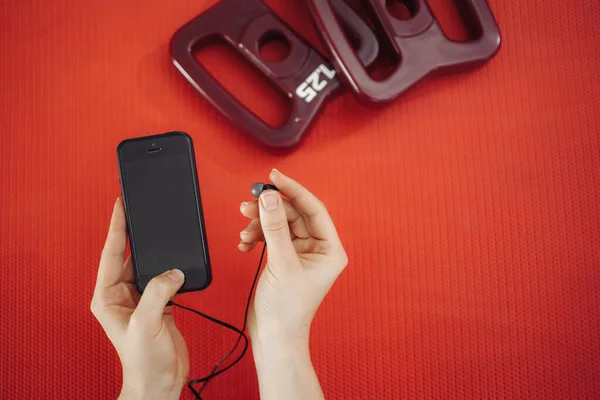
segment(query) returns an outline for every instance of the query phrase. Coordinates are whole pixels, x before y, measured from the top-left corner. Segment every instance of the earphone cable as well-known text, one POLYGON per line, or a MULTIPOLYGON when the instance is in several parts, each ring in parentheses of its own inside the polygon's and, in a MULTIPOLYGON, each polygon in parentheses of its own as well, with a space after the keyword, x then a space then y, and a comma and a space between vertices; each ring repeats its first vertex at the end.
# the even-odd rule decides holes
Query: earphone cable
POLYGON ((250 290, 246 304, 242 330, 226 322, 217 319, 192 308, 175 303, 171 301, 167 304, 196 314, 216 324, 238 333, 238 337, 234 345, 230 351, 214 366, 209 375, 202 378, 192 380, 188 382, 188 387, 197 400, 202 400, 201 394, 205 388, 212 379, 228 370, 237 364, 243 357, 248 349, 249 343, 248 338, 245 333, 247 325, 247 317, 253 293, 257 283, 266 250, 266 242, 263 247, 258 265, 250 290), (218 368, 228 359, 229 359, 238 347, 243 338, 244 344, 241 352, 231 364, 221 369, 218 368), (203 383, 199 390, 196 390, 194 385, 203 383))

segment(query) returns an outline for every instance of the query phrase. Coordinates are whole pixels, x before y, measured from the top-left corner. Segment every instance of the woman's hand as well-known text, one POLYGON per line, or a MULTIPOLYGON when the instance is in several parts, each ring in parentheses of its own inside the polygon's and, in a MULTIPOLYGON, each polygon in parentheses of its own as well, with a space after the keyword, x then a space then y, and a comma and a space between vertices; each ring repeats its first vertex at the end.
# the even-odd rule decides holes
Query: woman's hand
POLYGON ((123 386, 120 399, 178 399, 188 376, 189 368, 188 353, 184 339, 176 327, 171 307, 164 307, 184 283, 184 274, 178 270, 172 270, 154 278, 147 286, 142 297, 136 289, 131 259, 124 261, 127 239, 125 216, 122 202, 119 198, 115 204, 106 242, 100 262, 96 286, 91 305, 92 312, 102 326, 117 352, 121 361, 123 370, 123 386))
POLYGON ((264 191, 258 201, 242 204, 241 213, 252 220, 241 236, 240 250, 248 251, 254 248, 259 241, 266 240, 268 253, 267 263, 258 283, 249 316, 248 326, 253 345, 261 390, 261 398, 311 399, 323 397, 308 354, 308 343, 311 323, 319 306, 336 279, 346 266, 348 259, 333 223, 323 203, 299 183, 273 169, 269 179, 280 191, 264 191))

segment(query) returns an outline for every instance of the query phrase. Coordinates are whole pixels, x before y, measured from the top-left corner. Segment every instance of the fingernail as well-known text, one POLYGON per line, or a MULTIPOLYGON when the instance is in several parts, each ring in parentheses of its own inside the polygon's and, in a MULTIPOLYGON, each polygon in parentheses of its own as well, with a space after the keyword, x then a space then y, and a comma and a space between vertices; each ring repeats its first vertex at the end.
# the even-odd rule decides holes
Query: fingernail
POLYGON ((238 249, 242 250, 244 249, 246 245, 242 243, 241 243, 237 245, 238 249))
POLYGON ((167 276, 175 282, 177 283, 183 280, 185 276, 183 272, 181 270, 177 269, 173 269, 167 273, 167 276))
POLYGON ((268 211, 272 211, 276 209, 278 207, 279 201, 279 195, 274 191, 267 191, 262 193, 260 197, 263 205, 264 209, 268 211))

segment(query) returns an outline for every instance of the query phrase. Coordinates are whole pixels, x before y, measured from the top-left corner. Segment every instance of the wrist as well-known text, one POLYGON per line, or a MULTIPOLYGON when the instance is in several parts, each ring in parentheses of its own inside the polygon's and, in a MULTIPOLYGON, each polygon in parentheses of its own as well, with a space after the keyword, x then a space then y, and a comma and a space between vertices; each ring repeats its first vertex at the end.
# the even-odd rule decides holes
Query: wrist
POLYGON ((151 385, 134 385, 129 382, 124 381, 118 400, 150 400, 179 399, 182 388, 176 388, 175 386, 168 388, 159 387, 151 385))
POLYGON ((139 392, 128 385, 124 383, 121 390, 118 400, 140 400, 144 398, 145 398, 146 394, 141 392, 139 392))
POLYGON ((298 338, 269 333, 271 334, 256 335, 252 336, 252 347, 259 384, 261 399, 284 399, 289 400, 324 399, 310 356, 308 335, 298 338))
POLYGON ((258 372, 265 371, 265 369, 277 369, 281 365, 310 364, 309 339, 308 335, 304 335, 297 337, 290 337, 271 331, 265 331, 251 335, 251 343, 253 354, 258 372))
POLYGON ((283 347, 286 348, 295 347, 293 348, 308 346, 310 331, 310 323, 302 328, 285 326, 275 323, 263 324, 254 327, 254 329, 249 329, 249 335, 253 346, 283 347))

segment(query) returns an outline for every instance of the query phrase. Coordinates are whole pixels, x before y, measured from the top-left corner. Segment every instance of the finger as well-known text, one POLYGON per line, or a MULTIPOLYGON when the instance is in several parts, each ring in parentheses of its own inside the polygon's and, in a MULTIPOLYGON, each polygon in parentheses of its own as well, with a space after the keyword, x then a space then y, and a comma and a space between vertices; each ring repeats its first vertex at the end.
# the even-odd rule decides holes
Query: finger
POLYGON ((248 218, 252 219, 259 218, 259 209, 258 202, 256 201, 252 201, 250 202, 242 202, 240 206, 240 211, 242 215, 248 218))
POLYGON ((299 212, 303 215, 307 227, 313 237, 323 240, 336 241, 340 241, 332 220, 323 203, 313 194, 297 182, 274 169, 270 175, 270 179, 280 192, 288 198, 299 212))
MULTIPOLYGON (((243 243, 255 243, 264 240, 264 236, 261 224, 258 218, 251 221, 247 228, 240 232, 240 238, 243 243)), ((297 238, 297 237, 293 231, 290 233, 292 241, 297 238)))
POLYGON ((264 236, 261 229, 259 229, 252 231, 248 231, 246 230, 241 232, 240 235, 241 242, 247 244, 256 243, 260 241, 264 241, 264 236))
POLYGON ((115 203, 108 233, 100 261, 96 288, 106 288, 114 285, 120 281, 122 277, 123 271, 124 256, 126 248, 127 240, 126 223, 122 200, 118 199, 115 203))
POLYGON ((257 218, 252 220, 249 224, 240 234, 240 238, 243 243, 253 243, 263 239, 262 229, 260 224, 260 220, 261 219, 257 218))
MULTIPOLYGON (((285 209, 288 222, 290 225, 293 236, 303 238, 307 238, 311 237, 310 231, 308 229, 302 215, 294 206, 290 201, 282 198, 285 209)), ((259 218, 259 206, 257 200, 252 202, 245 202, 241 204, 240 209, 241 213, 248 218, 255 219, 259 218)))
POLYGON ((166 306, 169 301, 183 285, 185 276, 181 270, 174 269, 155 277, 149 282, 144 291, 137 307, 132 316, 132 322, 134 321, 145 329, 151 330, 159 329, 162 322, 162 316, 166 306))
POLYGON ((280 194, 277 191, 269 190, 264 192, 260 196, 260 218, 262 229, 269 251, 269 262, 275 265, 294 265, 297 258, 292 241, 286 214, 280 194))
MULTIPOLYGON (((175 307, 172 305, 168 305, 164 308, 163 313, 163 318, 164 316, 171 317, 172 319, 173 308, 175 307)), ((177 302, 178 297, 179 299, 180 294, 176 294, 169 300, 173 303, 177 302)))
MULTIPOLYGON (((250 202, 243 202, 240 207, 240 212, 248 218, 254 219, 259 218, 259 208, 258 201, 252 201, 250 202)), ((294 206, 290 201, 286 199, 282 199, 286 212, 289 223, 290 222, 303 216, 296 210, 294 206)))
POLYGON ((122 281, 128 283, 135 283, 135 280, 133 268, 131 256, 127 258, 127 259, 123 266, 122 281))
POLYGON ((258 242, 250 243, 246 243, 240 242, 242 243, 238 244, 238 249, 243 252, 248 252, 254 249, 256 246, 258 242))

